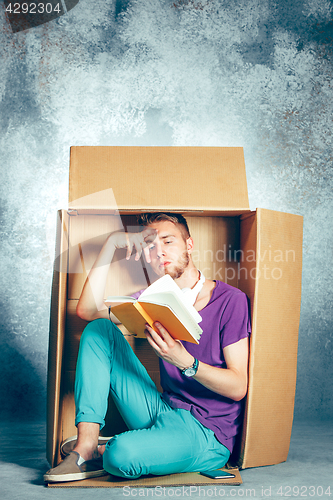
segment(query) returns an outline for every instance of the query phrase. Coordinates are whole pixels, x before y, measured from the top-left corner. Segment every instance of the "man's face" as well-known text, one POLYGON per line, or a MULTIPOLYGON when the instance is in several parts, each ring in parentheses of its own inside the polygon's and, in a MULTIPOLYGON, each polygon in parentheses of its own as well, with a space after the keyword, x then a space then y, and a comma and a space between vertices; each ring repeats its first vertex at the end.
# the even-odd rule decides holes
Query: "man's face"
POLYGON ((192 239, 190 238, 185 241, 179 228, 173 223, 169 221, 159 221, 148 226, 156 231, 156 238, 148 243, 151 261, 151 265, 153 269, 158 276, 162 276, 165 274, 169 274, 173 279, 177 279, 182 275, 189 263, 192 246, 192 239))

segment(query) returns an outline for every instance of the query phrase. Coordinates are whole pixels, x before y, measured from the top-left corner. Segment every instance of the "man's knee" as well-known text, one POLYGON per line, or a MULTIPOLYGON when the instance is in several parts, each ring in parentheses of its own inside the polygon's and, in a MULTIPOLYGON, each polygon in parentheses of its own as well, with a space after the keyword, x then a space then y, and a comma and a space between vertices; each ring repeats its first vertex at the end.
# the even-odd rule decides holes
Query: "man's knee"
POLYGON ((134 479, 139 477, 145 473, 140 465, 140 450, 134 447, 128 434, 124 433, 116 436, 107 444, 103 457, 103 466, 106 471, 115 476, 134 479))
POLYGON ((117 334, 117 327, 113 323, 106 319, 100 318, 102 319, 97 319, 87 324, 81 336, 80 343, 82 345, 90 345, 99 344, 105 342, 109 343, 114 334, 117 334))

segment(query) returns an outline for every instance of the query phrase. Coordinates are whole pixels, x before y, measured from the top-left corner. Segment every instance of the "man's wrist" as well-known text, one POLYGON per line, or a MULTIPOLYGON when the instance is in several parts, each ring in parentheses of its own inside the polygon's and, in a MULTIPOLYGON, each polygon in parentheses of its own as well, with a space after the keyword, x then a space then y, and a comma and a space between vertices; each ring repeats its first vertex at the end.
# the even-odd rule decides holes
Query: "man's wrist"
POLYGON ((115 234, 113 231, 112 234, 111 232, 107 238, 106 242, 115 246, 116 246, 116 241, 115 234))
POLYGON ((191 366, 192 366, 195 360, 195 357, 192 355, 190 355, 188 361, 186 361, 179 366, 178 367, 180 371, 182 371, 191 366))
POLYGON ((198 369, 199 363, 198 359, 194 358, 193 358, 194 360, 192 364, 181 370, 181 373, 187 377, 192 377, 195 375, 196 375, 198 369))

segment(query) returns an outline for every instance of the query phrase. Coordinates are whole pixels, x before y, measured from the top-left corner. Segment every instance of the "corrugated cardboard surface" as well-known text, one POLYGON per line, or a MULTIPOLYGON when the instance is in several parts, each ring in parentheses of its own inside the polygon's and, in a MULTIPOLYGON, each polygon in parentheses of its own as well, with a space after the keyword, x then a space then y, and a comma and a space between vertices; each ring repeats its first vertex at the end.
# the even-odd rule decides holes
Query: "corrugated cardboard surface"
MULTIPOLYGON (((294 400, 296 383, 297 352, 301 291, 302 249, 302 217, 258 208, 256 219, 256 231, 252 233, 252 238, 256 234, 257 244, 256 273, 249 371, 249 385, 243 439, 242 464, 243 468, 274 464, 287 460, 293 417, 294 400)), ((248 234, 251 238, 251 230, 248 234)))
MULTIPOLYGON (((253 342, 253 329, 254 307, 255 290, 256 282, 255 277, 257 253, 257 213, 253 212, 250 214, 246 214, 240 218, 240 242, 239 247, 241 251, 238 262, 237 273, 238 282, 236 286, 245 293, 249 299, 251 309, 252 329, 252 334, 250 338, 250 353, 253 342)), ((243 422, 243 427, 236 441, 233 452, 230 458, 230 462, 235 463, 242 467, 244 450, 246 440, 247 422, 247 405, 245 405, 244 417, 243 422)))
POLYGON ((249 209, 243 148, 191 147, 85 147, 71 147, 69 191, 69 208, 110 208, 122 210, 176 210, 180 211, 193 210, 236 210, 240 213, 249 209), (113 191, 114 197, 106 192, 110 187, 113 191))
MULTIPOLYGON (((115 488, 151 488, 168 487, 197 486, 220 486, 224 485, 235 486, 242 484, 242 481, 240 473, 238 469, 227 469, 227 471, 235 474, 235 478, 225 479, 210 479, 196 472, 190 473, 174 474, 157 477, 155 476, 145 477, 135 480, 129 480, 118 478, 114 476, 103 476, 99 478, 89 479, 81 481, 62 483, 49 483, 47 487, 56 488, 75 488, 79 487, 90 488, 98 487, 115 488)), ((197 493, 197 490, 192 489, 192 494, 197 493)))
POLYGON ((58 449, 62 439, 58 432, 60 401, 61 376, 62 372, 64 342, 65 334, 65 323, 67 303, 67 296, 68 238, 68 216, 66 211, 59 211, 57 222, 56 249, 56 256, 54 266, 51 300, 50 329, 49 342, 48 369, 47 392, 47 457, 50 463, 54 464, 55 460, 58 456, 58 449))

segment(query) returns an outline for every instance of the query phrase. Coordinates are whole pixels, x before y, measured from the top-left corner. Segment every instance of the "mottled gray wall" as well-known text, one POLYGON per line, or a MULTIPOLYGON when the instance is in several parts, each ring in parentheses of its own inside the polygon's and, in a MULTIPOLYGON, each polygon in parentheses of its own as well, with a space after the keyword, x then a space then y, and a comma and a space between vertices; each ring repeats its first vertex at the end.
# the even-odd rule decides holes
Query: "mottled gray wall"
POLYGON ((42 26, 13 34, 1 3, 0 130, 1 158, 1 262, 0 410, 4 417, 25 416, 31 418, 44 415, 48 338, 49 309, 56 210, 67 206, 69 149, 71 145, 167 145, 244 146, 251 208, 262 207, 304 215, 304 265, 297 390, 295 411, 298 418, 331 417, 333 408, 332 319, 332 129, 333 94, 332 85, 333 16, 332 3, 327 0, 201 0, 140 0, 82 0, 67 14, 42 26))

